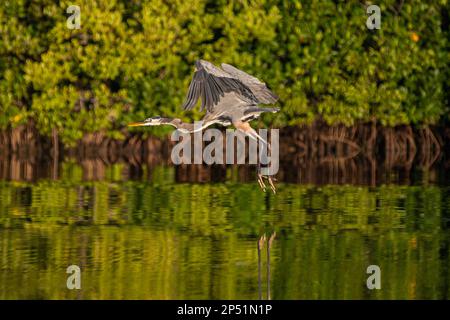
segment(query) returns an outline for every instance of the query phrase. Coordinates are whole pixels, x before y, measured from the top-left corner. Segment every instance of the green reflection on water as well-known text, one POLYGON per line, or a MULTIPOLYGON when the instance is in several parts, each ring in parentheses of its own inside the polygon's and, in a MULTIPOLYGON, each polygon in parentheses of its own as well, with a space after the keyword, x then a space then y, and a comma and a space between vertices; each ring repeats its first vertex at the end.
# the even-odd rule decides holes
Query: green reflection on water
POLYGON ((271 298, 276 299, 435 299, 448 297, 450 280, 448 276, 449 250, 448 222, 450 201, 448 187, 430 186, 312 186, 279 184, 277 196, 262 193, 254 183, 174 184, 173 168, 156 168, 150 181, 122 181, 120 165, 108 168, 107 181, 83 182, 80 167, 66 164, 60 181, 43 180, 33 183, 0 181, 0 299, 30 298, 57 299, 258 299, 258 268, 257 239, 264 233, 278 232, 271 250, 271 298), (82 272, 82 291, 66 289, 66 267, 72 264, 80 265, 82 272), (366 286, 366 269, 371 263, 381 267, 382 290, 369 291, 366 286))

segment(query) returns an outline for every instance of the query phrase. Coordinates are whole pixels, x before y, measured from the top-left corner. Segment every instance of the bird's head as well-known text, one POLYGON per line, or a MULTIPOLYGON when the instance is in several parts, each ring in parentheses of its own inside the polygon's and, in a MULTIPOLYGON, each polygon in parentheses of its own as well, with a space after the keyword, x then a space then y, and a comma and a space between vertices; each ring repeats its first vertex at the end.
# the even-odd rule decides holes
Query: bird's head
POLYGON ((153 116, 155 117, 148 118, 143 121, 131 123, 127 125, 131 127, 146 126, 157 126, 162 124, 162 120, 164 119, 159 116, 153 116))

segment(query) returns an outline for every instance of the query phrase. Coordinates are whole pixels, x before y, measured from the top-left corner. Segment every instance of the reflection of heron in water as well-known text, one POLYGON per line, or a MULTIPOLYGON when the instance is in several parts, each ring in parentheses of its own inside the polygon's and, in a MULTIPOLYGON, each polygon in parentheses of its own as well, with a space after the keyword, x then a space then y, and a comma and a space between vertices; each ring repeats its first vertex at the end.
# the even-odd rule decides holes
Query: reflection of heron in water
POLYGON ((268 241, 265 234, 259 238, 257 245, 258 251, 258 283, 259 295, 259 299, 262 300, 262 292, 261 269, 261 253, 265 244, 267 239, 267 256, 266 254, 267 264, 266 268, 267 272, 267 300, 271 300, 270 291, 270 250, 272 246, 273 241, 276 236, 276 232, 275 232, 269 237, 268 241))
MULTIPOLYGON (((196 69, 183 106, 184 110, 190 110, 195 106, 199 98, 201 98, 201 111, 206 109, 206 113, 202 120, 202 126, 197 128, 191 123, 186 123, 177 118, 152 117, 140 122, 128 124, 131 126, 147 126, 170 125, 182 131, 191 133, 205 128, 213 124, 219 124, 223 126, 228 126, 232 125, 237 129, 243 132, 256 141, 260 140, 270 148, 269 144, 250 126, 249 121, 256 119, 264 112, 278 112, 280 108, 260 108, 257 104, 272 104, 279 100, 277 96, 269 90, 265 84, 256 78, 228 64, 222 64, 221 69, 204 60, 197 60, 196 69)), ((266 188, 263 178, 267 179, 271 188, 275 193, 275 188, 271 176, 263 175, 258 164, 258 181, 264 192, 266 188)))

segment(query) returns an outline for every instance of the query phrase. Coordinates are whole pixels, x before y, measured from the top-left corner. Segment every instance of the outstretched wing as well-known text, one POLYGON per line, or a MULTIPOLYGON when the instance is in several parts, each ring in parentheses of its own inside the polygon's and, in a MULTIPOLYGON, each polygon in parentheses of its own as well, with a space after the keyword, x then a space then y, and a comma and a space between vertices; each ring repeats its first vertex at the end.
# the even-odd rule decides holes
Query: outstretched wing
POLYGON ((204 60, 198 60, 196 63, 196 71, 190 84, 186 98, 183 107, 186 111, 192 109, 200 97, 202 102, 200 110, 206 109, 208 112, 212 112, 214 108, 225 95, 230 92, 235 92, 248 99, 252 102, 256 102, 257 99, 250 89, 238 79, 210 63, 204 60))
POLYGON ((256 98, 258 103, 265 104, 273 104, 278 100, 278 96, 276 95, 267 88, 266 84, 261 81, 255 77, 250 75, 243 71, 238 69, 233 66, 228 64, 222 63, 221 68, 226 72, 235 78, 239 80, 250 89, 256 98))

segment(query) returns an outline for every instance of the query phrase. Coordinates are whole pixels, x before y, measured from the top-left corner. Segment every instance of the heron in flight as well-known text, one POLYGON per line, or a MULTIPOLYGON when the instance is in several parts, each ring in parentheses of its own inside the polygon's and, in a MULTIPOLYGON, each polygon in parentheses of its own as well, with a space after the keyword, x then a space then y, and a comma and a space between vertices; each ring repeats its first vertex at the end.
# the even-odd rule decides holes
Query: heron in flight
MULTIPOLYGON (((261 104, 274 104, 279 98, 267 88, 266 84, 253 76, 228 64, 222 63, 220 68, 205 60, 198 60, 195 64, 195 72, 191 81, 186 98, 183 104, 184 110, 190 110, 196 105, 198 100, 201 99, 200 111, 206 110, 201 127, 196 126, 192 123, 186 123, 177 118, 168 118, 157 116, 149 118, 143 121, 129 124, 129 126, 149 126, 170 125, 186 133, 191 133, 205 128, 214 124, 219 124, 223 126, 233 126, 255 140, 264 143, 270 149, 270 144, 260 137, 256 131, 250 126, 249 122, 259 117, 264 112, 278 112, 280 108, 267 108, 257 107, 261 104)), ((268 180, 271 189, 275 193, 275 187, 271 176, 261 174, 261 166, 258 161, 258 183, 265 192, 266 188, 264 178, 268 180)))

